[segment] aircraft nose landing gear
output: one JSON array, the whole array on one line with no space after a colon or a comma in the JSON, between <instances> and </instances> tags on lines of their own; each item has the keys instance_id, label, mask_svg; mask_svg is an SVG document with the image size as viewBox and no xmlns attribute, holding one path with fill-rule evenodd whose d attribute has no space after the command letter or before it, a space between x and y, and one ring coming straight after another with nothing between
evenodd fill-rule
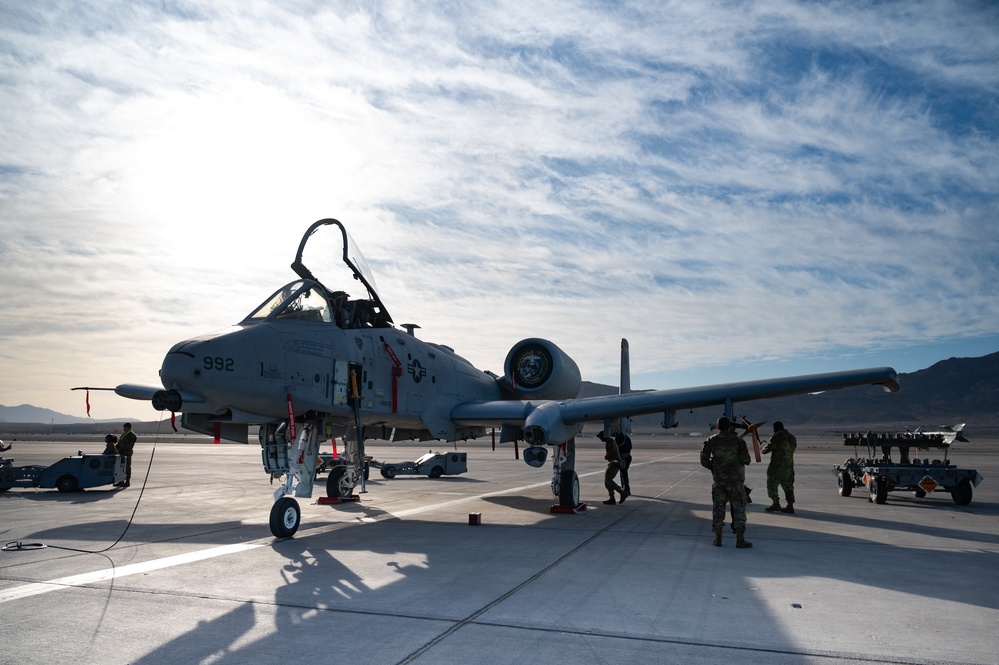
<instances>
[{"instance_id":1,"label":"aircraft nose landing gear","mask_svg":"<svg viewBox=\"0 0 999 665\"><path fill-rule=\"evenodd\" d=\"M293 536L297 531L301 521L301 511L298 503L294 498L287 496L283 496L274 503L270 512L270 528L273 535L279 538L285 538Z\"/></svg>"},{"instance_id":2,"label":"aircraft nose landing gear","mask_svg":"<svg viewBox=\"0 0 999 665\"><path fill-rule=\"evenodd\" d=\"M298 501L290 495L307 498L311 497L318 458L319 434L322 422L311 422L303 425L295 446L289 446L285 432L287 427L283 424L274 427L261 428L261 441L264 466L272 478L283 477L281 484L274 494L275 501L270 511L269 522L271 533L278 538L292 537L297 531L301 522L301 511Z\"/></svg>"}]
</instances>

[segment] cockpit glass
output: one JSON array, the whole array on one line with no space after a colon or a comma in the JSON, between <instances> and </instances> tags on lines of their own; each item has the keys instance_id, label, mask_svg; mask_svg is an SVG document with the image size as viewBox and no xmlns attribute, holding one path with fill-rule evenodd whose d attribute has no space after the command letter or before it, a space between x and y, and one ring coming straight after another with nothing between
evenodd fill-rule
<instances>
[{"instance_id":1,"label":"cockpit glass","mask_svg":"<svg viewBox=\"0 0 999 665\"><path fill-rule=\"evenodd\" d=\"M292 268L303 280L319 282L325 289L335 308L335 321L342 327L390 327L393 321L378 296L369 267L350 235L338 220L327 218L313 223L302 237Z\"/></svg>"},{"instance_id":2,"label":"cockpit glass","mask_svg":"<svg viewBox=\"0 0 999 665\"><path fill-rule=\"evenodd\" d=\"M373 291L377 291L371 271L366 261L352 237L342 226L329 225L316 228L310 236L302 249L301 261L313 274L318 280L331 289L343 288L356 297L364 297L364 292L354 293L357 289L350 286L355 283L347 269L356 270L364 279Z\"/></svg>"},{"instance_id":3,"label":"cockpit glass","mask_svg":"<svg viewBox=\"0 0 999 665\"><path fill-rule=\"evenodd\" d=\"M310 281L295 281L281 288L252 313L248 316L246 320L260 320L271 318L286 320L290 319L328 323L333 321L332 309L320 286Z\"/></svg>"}]
</instances>

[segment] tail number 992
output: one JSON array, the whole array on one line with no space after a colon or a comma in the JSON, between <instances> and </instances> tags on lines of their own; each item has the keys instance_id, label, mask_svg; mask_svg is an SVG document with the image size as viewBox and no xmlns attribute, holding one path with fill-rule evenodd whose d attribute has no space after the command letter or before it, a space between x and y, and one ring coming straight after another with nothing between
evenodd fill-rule
<instances>
[{"instance_id":1,"label":"tail number 992","mask_svg":"<svg viewBox=\"0 0 999 665\"><path fill-rule=\"evenodd\" d=\"M205 370L212 371L224 371L229 372L234 371L234 359L232 358L218 356L214 357L205 356L203 359L203 366Z\"/></svg>"}]
</instances>

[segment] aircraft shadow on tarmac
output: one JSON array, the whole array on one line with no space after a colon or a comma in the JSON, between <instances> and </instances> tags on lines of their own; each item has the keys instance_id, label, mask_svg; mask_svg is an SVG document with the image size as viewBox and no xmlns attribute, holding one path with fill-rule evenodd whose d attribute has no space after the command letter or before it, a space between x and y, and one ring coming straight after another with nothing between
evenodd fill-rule
<instances>
[{"instance_id":1,"label":"aircraft shadow on tarmac","mask_svg":"<svg viewBox=\"0 0 999 665\"><path fill-rule=\"evenodd\" d=\"M371 524L355 524L302 538L275 540L270 547L285 560L281 574L285 581L264 604L275 606L274 625L260 625L255 608L257 601L232 592L203 590L198 595L242 604L224 615L211 619L133 662L158 663L168 659L187 662L242 663L262 652L272 653L288 635L328 635L333 626L342 635L361 635L372 616L418 622L417 634L379 636L377 646L363 640L363 660L401 660L463 620L489 625L473 616L550 563L579 556L596 556L585 550L594 539L634 540L661 549L662 566L670 566L669 556L726 557L725 565L741 567L755 585L768 578L825 577L866 593L898 592L931 602L939 599L999 610L999 599L983 593L967 580L967 570L994 571L999 563L993 553L966 549L950 550L887 543L795 527L796 516L775 524L751 524L757 549L734 556L734 547L710 548L710 527L703 518L705 504L636 497L616 513L599 511L611 527L583 537L578 529L525 529L518 525L484 524L473 529L451 522L386 520ZM456 579L473 579L482 573L483 561L511 561L512 556L538 559L530 565L509 565L507 585L494 597L473 588L442 603L443 591ZM880 519L834 516L803 510L803 518L948 538L975 539L975 533L946 529L921 529ZM362 556L368 566L390 567L396 577L391 583L374 587L344 562ZM774 649L801 653L794 636L781 631L782 622L775 615L769 637ZM635 633L642 641L661 640L666 651L676 639L667 628L665 633ZM427 542L442 542L454 543L436 560L429 557ZM773 614L773 609L758 601L746 600L748 613ZM525 506L516 497L493 497L494 504L520 509ZM643 585L664 584L664 598L670 582L654 575L643 579ZM667 508L669 515L661 523L642 514ZM572 599L546 598L551 607L573 606ZM630 531L626 521L638 517L645 528ZM511 663L517 660L516 649L530 649L529 640L510 651ZM554 521L591 519L586 516L552 516ZM208 528L217 533L235 525L221 522ZM338 655L349 660L351 645ZM784 541L793 539L801 542L792 549ZM557 629L558 616L551 617L552 629ZM621 642L622 654L627 655L628 642ZM625 596L617 601L632 607Z\"/></svg>"},{"instance_id":2,"label":"aircraft shadow on tarmac","mask_svg":"<svg viewBox=\"0 0 999 665\"><path fill-rule=\"evenodd\" d=\"M116 519L87 522L80 522L55 529L40 531L20 536L20 540L30 540L53 544L71 541L76 543L89 542L99 545L113 543L128 529L122 542L128 544L133 542L146 543L154 543L178 541L209 545L217 545L230 544L235 538L226 539L220 538L221 534L245 529L247 525L239 521L221 522L212 524L194 523L163 523L135 522L131 524L126 520Z\"/></svg>"},{"instance_id":3,"label":"aircraft shadow on tarmac","mask_svg":"<svg viewBox=\"0 0 999 665\"><path fill-rule=\"evenodd\" d=\"M60 492L56 490L38 489L32 488L24 489L16 488L6 492L0 493L0 505L5 501L22 500L38 502L47 502L81 504L91 503L112 498L121 490L117 488L93 488L68 492Z\"/></svg>"},{"instance_id":4,"label":"aircraft shadow on tarmac","mask_svg":"<svg viewBox=\"0 0 999 665\"><path fill-rule=\"evenodd\" d=\"M517 495L499 495L481 499L486 503L512 509L521 510L537 515L548 511L553 504L552 499L541 499L533 497Z\"/></svg>"}]
</instances>

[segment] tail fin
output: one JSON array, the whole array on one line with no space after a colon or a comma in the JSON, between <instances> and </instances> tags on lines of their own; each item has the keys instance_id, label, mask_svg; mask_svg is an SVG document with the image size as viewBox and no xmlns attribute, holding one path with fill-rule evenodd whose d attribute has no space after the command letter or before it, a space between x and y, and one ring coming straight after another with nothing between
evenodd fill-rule
<instances>
[{"instance_id":1,"label":"tail fin","mask_svg":"<svg viewBox=\"0 0 999 665\"><path fill-rule=\"evenodd\" d=\"M953 428L956 433L955 440L965 443L971 442L963 435L963 431L965 427L966 423L960 423Z\"/></svg>"},{"instance_id":2,"label":"tail fin","mask_svg":"<svg viewBox=\"0 0 999 665\"><path fill-rule=\"evenodd\" d=\"M629 344L626 338L621 338L621 355L620 378L620 385L619 394L626 394L631 392L630 371L630 355Z\"/></svg>"},{"instance_id":3,"label":"tail fin","mask_svg":"<svg viewBox=\"0 0 999 665\"><path fill-rule=\"evenodd\" d=\"M631 392L630 369L630 348L627 339L621 338L621 345L620 383L619 394L627 394ZM621 419L621 432L630 436L632 420L629 416Z\"/></svg>"}]
</instances>

